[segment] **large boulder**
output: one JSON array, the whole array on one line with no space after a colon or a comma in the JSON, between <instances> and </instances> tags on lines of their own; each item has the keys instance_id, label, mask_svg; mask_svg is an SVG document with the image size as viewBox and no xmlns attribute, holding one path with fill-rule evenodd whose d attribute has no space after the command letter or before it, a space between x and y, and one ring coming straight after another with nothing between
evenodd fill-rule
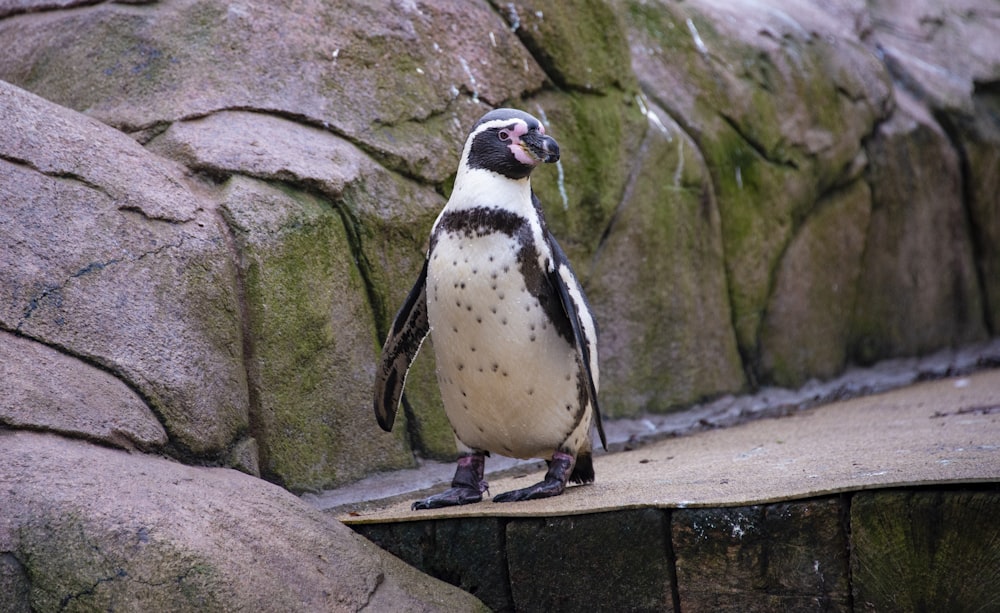
<instances>
[{"instance_id":1,"label":"large boulder","mask_svg":"<svg viewBox=\"0 0 1000 613\"><path fill-rule=\"evenodd\" d=\"M697 399L741 391L745 385L727 298L720 219L708 171L692 139L661 110L646 107L648 127L644 140L632 156L635 168L595 260L590 297L601 327L602 385L602 409L612 415L627 415L681 405Z\"/></svg>"},{"instance_id":2,"label":"large boulder","mask_svg":"<svg viewBox=\"0 0 1000 613\"><path fill-rule=\"evenodd\" d=\"M957 156L960 174L959 203L951 206L971 231L983 295L986 323L995 334L1000 328L1000 207L997 203L1000 190L1000 111L1000 16L991 0L956 0L944 3L927 0L904 2L893 0L877 0L869 3L870 10L868 38L878 49L899 88L926 110L908 111L907 116L918 116L920 125L942 134L937 139L952 149L949 158ZM932 162L925 167L927 172L936 172L937 166ZM951 226L962 222L952 219Z\"/></svg>"},{"instance_id":3,"label":"large boulder","mask_svg":"<svg viewBox=\"0 0 1000 613\"><path fill-rule=\"evenodd\" d=\"M892 119L881 125L869 143L871 166L869 171L874 201L852 326L854 358L864 363L888 356L919 355L950 344L965 343L985 338L984 312L970 232L962 197L962 177L959 159L943 131L928 113L903 92L897 94L900 105Z\"/></svg>"},{"instance_id":4,"label":"large boulder","mask_svg":"<svg viewBox=\"0 0 1000 613\"><path fill-rule=\"evenodd\" d=\"M395 305L401 304L422 263L421 249L443 199L434 191L389 172L354 145L326 131L273 116L244 112L222 112L200 119L175 123L147 144L150 149L215 178L221 184L221 212L233 235L245 288L247 326L251 337L250 377L258 407L255 421L264 474L297 491L321 489L356 479L374 470L399 468L413 464L404 421L394 435L371 436L374 424L369 398L377 341L383 337ZM424 425L442 410L431 396ZM414 388L436 389L435 381L414 377ZM454 448L449 427L447 445Z\"/></svg>"},{"instance_id":5,"label":"large boulder","mask_svg":"<svg viewBox=\"0 0 1000 613\"><path fill-rule=\"evenodd\" d=\"M856 179L864 163L863 141L888 113L891 90L887 72L842 19L806 3L723 2L703 0L681 4L661 2L622 2L623 9L629 17L633 64L645 93L689 133L700 149L710 170L721 219L722 237L732 319L741 353L752 376L761 377L760 353L780 348L762 348L761 332L774 285L774 274L803 223L817 210L817 204ZM797 310L825 306L813 302L796 305ZM803 317L792 310L786 312L795 319ZM798 337L798 342L810 343L809 337Z\"/></svg>"},{"instance_id":6,"label":"large boulder","mask_svg":"<svg viewBox=\"0 0 1000 613\"><path fill-rule=\"evenodd\" d=\"M545 74L501 17L483 1L437 0L432 3L354 0L323 2L316 0L229 3L210 0L184 0L136 6L123 3L104 3L81 10L52 11L39 18L29 13L0 21L0 40L19 41L5 47L0 76L52 101L82 111L110 125L143 138L156 133L169 123L229 109L247 109L283 115L345 135L392 168L439 183L453 173L465 131L486 108L541 87Z\"/></svg>"},{"instance_id":7,"label":"large boulder","mask_svg":"<svg viewBox=\"0 0 1000 613\"><path fill-rule=\"evenodd\" d=\"M73 437L81 437L128 449L156 450L161 448L169 441L166 432L154 414L139 395L119 379L104 370L38 342L0 330L0 424L13 428L39 428Z\"/></svg>"},{"instance_id":8,"label":"large boulder","mask_svg":"<svg viewBox=\"0 0 1000 613\"><path fill-rule=\"evenodd\" d=\"M0 81L0 289L0 327L39 342L115 375L138 395L164 425L175 453L212 457L222 454L247 428L249 411L236 271L225 228L198 184L188 180L182 167L148 152L133 140L103 124ZM30 364L36 378L46 371L40 363Z\"/></svg>"},{"instance_id":9,"label":"large boulder","mask_svg":"<svg viewBox=\"0 0 1000 613\"><path fill-rule=\"evenodd\" d=\"M3 611L67 610L178 611L356 611L366 608L385 611L485 611L485 607L470 595L423 574L384 552L337 521L275 485L230 469L193 467L143 454L133 454L40 433L0 431L0 480L5 484L0 499L0 591Z\"/></svg>"}]
</instances>

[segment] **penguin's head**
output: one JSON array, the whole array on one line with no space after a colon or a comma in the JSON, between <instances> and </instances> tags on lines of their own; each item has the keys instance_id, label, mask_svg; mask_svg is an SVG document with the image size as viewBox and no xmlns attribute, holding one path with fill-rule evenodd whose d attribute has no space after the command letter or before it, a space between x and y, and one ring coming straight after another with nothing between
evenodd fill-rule
<instances>
[{"instance_id":1,"label":"penguin's head","mask_svg":"<svg viewBox=\"0 0 1000 613\"><path fill-rule=\"evenodd\" d=\"M559 160L559 144L551 137L546 135L544 127L538 119L525 112L508 108L500 108L487 113L476 123L468 136L463 154L463 162L469 169L484 169L511 179L523 179L529 176L533 169L541 163L552 163Z\"/></svg>"}]
</instances>

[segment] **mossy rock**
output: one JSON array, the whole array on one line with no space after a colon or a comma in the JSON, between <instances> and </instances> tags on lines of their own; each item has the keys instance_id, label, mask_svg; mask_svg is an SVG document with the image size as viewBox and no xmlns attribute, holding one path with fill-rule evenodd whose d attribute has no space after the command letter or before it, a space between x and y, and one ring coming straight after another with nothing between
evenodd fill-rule
<instances>
[{"instance_id":1,"label":"mossy rock","mask_svg":"<svg viewBox=\"0 0 1000 613\"><path fill-rule=\"evenodd\" d=\"M546 73L560 88L595 93L608 93L614 89L629 91L635 89L635 79L631 69L627 39L617 13L608 3L601 0L577 0L559 1L531 0L507 3L491 0L491 5L505 17L511 29L521 40Z\"/></svg>"},{"instance_id":2,"label":"mossy rock","mask_svg":"<svg viewBox=\"0 0 1000 613\"><path fill-rule=\"evenodd\" d=\"M850 343L850 322L856 296L871 209L871 192L864 180L857 180L846 188L823 199L796 234L782 258L762 325L759 368L762 381L792 388L801 386L811 377L830 378L845 367Z\"/></svg>"},{"instance_id":3,"label":"mossy rock","mask_svg":"<svg viewBox=\"0 0 1000 613\"><path fill-rule=\"evenodd\" d=\"M635 172L595 259L589 294L600 326L601 382L601 407L610 416L634 415L642 411L662 412L705 398L738 391L746 385L732 327L726 285L720 221L708 172L692 140L660 109L650 109L649 129L643 142L634 155Z\"/></svg>"},{"instance_id":4,"label":"mossy rock","mask_svg":"<svg viewBox=\"0 0 1000 613\"><path fill-rule=\"evenodd\" d=\"M940 348L987 339L982 295L978 280L970 230L963 201L961 163L948 138L928 112L904 95L899 96L900 107L892 120L881 125L868 144L870 164L867 179L871 186L873 205L851 326L851 359L864 364L887 358L923 354Z\"/></svg>"},{"instance_id":5,"label":"mossy rock","mask_svg":"<svg viewBox=\"0 0 1000 613\"><path fill-rule=\"evenodd\" d=\"M332 487L376 471L413 466L403 426L390 435L376 429L370 404L377 335L365 288L341 216L324 201L291 189L279 190L251 179L233 178L227 183L224 208L240 248L244 275L257 404L254 432L260 446L262 474L297 492Z\"/></svg>"},{"instance_id":6,"label":"mossy rock","mask_svg":"<svg viewBox=\"0 0 1000 613\"><path fill-rule=\"evenodd\" d=\"M532 176L532 187L539 198L550 229L567 254L574 269L585 285L589 276L591 259L622 197L646 123L634 99L624 92L617 91L603 96L574 93L547 92L518 104L525 110L537 116L547 124L547 132L560 143L561 158L556 166L548 165L536 170Z\"/></svg>"},{"instance_id":7,"label":"mossy rock","mask_svg":"<svg viewBox=\"0 0 1000 613\"><path fill-rule=\"evenodd\" d=\"M997 570L1000 566L1000 498L996 491L941 492L891 491L859 493L853 497L850 513L851 537L851 565L854 600L874 610L923 611L970 611L991 610L1000 599L1000 585L997 581Z\"/></svg>"},{"instance_id":8,"label":"mossy rock","mask_svg":"<svg viewBox=\"0 0 1000 613\"><path fill-rule=\"evenodd\" d=\"M645 93L674 117L696 141L711 173L722 221L724 247L733 319L741 354L752 363L759 350L759 334L780 259L797 230L825 194L855 179L863 140L888 110L890 83L884 67L854 39L846 37L828 15L806 5L779 14L762 6L623 1L622 5L633 46L633 64Z\"/></svg>"}]
</instances>

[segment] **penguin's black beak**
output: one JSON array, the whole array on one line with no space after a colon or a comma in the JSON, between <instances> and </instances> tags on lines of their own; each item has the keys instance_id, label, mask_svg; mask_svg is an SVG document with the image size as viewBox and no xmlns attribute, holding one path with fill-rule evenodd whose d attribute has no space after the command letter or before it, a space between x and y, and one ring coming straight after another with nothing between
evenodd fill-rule
<instances>
[{"instance_id":1,"label":"penguin's black beak","mask_svg":"<svg viewBox=\"0 0 1000 613\"><path fill-rule=\"evenodd\" d=\"M520 140L526 151L534 158L545 163L553 163L558 161L560 157L560 151L558 143L553 138L534 130L527 132Z\"/></svg>"}]
</instances>

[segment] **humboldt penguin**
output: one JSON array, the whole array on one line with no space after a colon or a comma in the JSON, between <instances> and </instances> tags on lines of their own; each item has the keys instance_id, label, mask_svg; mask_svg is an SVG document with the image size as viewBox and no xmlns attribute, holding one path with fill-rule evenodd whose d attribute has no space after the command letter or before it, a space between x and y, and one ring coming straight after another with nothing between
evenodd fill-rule
<instances>
[{"instance_id":1,"label":"humboldt penguin","mask_svg":"<svg viewBox=\"0 0 1000 613\"><path fill-rule=\"evenodd\" d=\"M581 286L561 248L547 228L538 199L531 189L530 175L539 164L559 161L560 147L535 117L519 110L502 108L487 112L474 126L466 139L451 196L432 227L429 250L418 278L391 326L376 375L374 409L378 423L385 431L391 431L408 370L425 337L432 333L441 397L461 456L450 489L412 504L414 510L480 502L488 487L484 477L485 459L491 452L520 459L541 458L549 464L544 480L529 487L495 495L494 502L520 501L560 495L568 482L585 483L594 481L591 429L595 422L603 447L606 443L597 401L599 378L596 323Z\"/></svg>"}]
</instances>

